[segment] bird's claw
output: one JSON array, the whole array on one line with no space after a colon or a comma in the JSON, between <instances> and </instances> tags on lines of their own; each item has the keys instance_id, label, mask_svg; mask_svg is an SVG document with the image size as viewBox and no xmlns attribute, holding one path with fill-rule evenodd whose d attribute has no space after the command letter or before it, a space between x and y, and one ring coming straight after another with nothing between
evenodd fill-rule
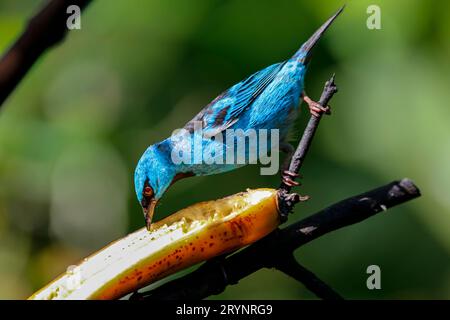
<instances>
[{"instance_id":1,"label":"bird's claw","mask_svg":"<svg viewBox=\"0 0 450 320\"><path fill-rule=\"evenodd\" d=\"M287 175L294 178L300 177L298 178L303 178L303 176L301 174L292 172L288 170L284 170L283 173L283 175Z\"/></svg>"},{"instance_id":2,"label":"bird's claw","mask_svg":"<svg viewBox=\"0 0 450 320\"><path fill-rule=\"evenodd\" d=\"M303 99L307 104L309 108L311 114L316 117L320 117L323 114L327 114L327 115L331 114L331 107L328 105L325 107L320 104L319 103L312 100L312 99L305 95L303 95Z\"/></svg>"},{"instance_id":3,"label":"bird's claw","mask_svg":"<svg viewBox=\"0 0 450 320\"><path fill-rule=\"evenodd\" d=\"M293 187L301 185L300 183L293 180L289 177L283 176L282 180L284 184L290 187Z\"/></svg>"},{"instance_id":4,"label":"bird's claw","mask_svg":"<svg viewBox=\"0 0 450 320\"><path fill-rule=\"evenodd\" d=\"M310 198L310 196L308 195L303 195L305 196L299 195L299 202L304 202L309 200Z\"/></svg>"},{"instance_id":5,"label":"bird's claw","mask_svg":"<svg viewBox=\"0 0 450 320\"><path fill-rule=\"evenodd\" d=\"M293 187L301 185L301 183L299 182L294 181L293 178L300 177L301 177L301 175L297 173L292 172L287 170L284 170L282 173L282 180L284 184L290 187Z\"/></svg>"},{"instance_id":6,"label":"bird's claw","mask_svg":"<svg viewBox=\"0 0 450 320\"><path fill-rule=\"evenodd\" d=\"M308 201L310 198L310 196L306 195L300 195L296 193L290 193L292 194L288 194L285 196L285 200L290 201L295 203Z\"/></svg>"},{"instance_id":7,"label":"bird's claw","mask_svg":"<svg viewBox=\"0 0 450 320\"><path fill-rule=\"evenodd\" d=\"M289 213L293 212L293 209L295 205L299 202L303 202L308 200L310 196L303 196L296 193L288 193L281 191L277 194L279 198L278 207L280 214L281 221L284 222L286 221Z\"/></svg>"}]
</instances>

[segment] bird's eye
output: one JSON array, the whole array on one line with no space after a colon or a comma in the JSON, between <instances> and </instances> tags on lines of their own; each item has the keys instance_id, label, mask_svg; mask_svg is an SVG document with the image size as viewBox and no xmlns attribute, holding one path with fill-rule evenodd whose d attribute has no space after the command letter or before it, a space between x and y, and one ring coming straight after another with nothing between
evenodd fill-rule
<instances>
[{"instance_id":1,"label":"bird's eye","mask_svg":"<svg viewBox=\"0 0 450 320\"><path fill-rule=\"evenodd\" d=\"M147 186L145 187L143 192L144 196L149 197L151 197L153 194L153 189L151 187Z\"/></svg>"}]
</instances>

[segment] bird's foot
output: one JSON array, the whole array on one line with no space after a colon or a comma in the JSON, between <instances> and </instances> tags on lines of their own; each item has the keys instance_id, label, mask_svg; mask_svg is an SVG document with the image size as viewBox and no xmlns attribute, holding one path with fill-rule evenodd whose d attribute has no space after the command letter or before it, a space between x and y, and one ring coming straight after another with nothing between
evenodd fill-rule
<instances>
[{"instance_id":1,"label":"bird's foot","mask_svg":"<svg viewBox=\"0 0 450 320\"><path fill-rule=\"evenodd\" d=\"M308 200L310 196L303 196L296 193L289 193L285 190L279 190L278 193L278 208L280 215L281 222L285 222L287 220L289 213L293 212L293 209L295 205L299 202L303 202Z\"/></svg>"},{"instance_id":2,"label":"bird's foot","mask_svg":"<svg viewBox=\"0 0 450 320\"><path fill-rule=\"evenodd\" d=\"M310 196L306 195L300 195L296 193L290 193L292 194L288 194L285 196L285 200L295 203L302 202L304 202L310 199Z\"/></svg>"},{"instance_id":3,"label":"bird's foot","mask_svg":"<svg viewBox=\"0 0 450 320\"><path fill-rule=\"evenodd\" d=\"M327 115L331 114L331 110L330 106L327 106L325 107L314 101L305 94L303 94L303 99L308 106L311 114L312 115L316 117L320 117L323 114L327 114Z\"/></svg>"},{"instance_id":4,"label":"bird's foot","mask_svg":"<svg viewBox=\"0 0 450 320\"><path fill-rule=\"evenodd\" d=\"M287 170L284 170L282 173L282 182L288 186L293 187L301 185L301 183L299 182L294 181L292 178L296 178L298 177L302 178L301 175Z\"/></svg>"}]
</instances>

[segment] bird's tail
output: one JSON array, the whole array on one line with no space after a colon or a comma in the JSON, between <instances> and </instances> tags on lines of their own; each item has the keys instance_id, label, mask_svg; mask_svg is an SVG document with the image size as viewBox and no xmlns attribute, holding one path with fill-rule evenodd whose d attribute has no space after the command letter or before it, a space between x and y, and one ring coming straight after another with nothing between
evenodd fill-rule
<instances>
[{"instance_id":1,"label":"bird's tail","mask_svg":"<svg viewBox=\"0 0 450 320\"><path fill-rule=\"evenodd\" d=\"M294 55L292 58L293 59L297 60L303 64L306 64L311 60L312 50L321 37L324 33L339 15L344 9L346 5L344 5L332 16L318 29L316 31L301 47Z\"/></svg>"}]
</instances>

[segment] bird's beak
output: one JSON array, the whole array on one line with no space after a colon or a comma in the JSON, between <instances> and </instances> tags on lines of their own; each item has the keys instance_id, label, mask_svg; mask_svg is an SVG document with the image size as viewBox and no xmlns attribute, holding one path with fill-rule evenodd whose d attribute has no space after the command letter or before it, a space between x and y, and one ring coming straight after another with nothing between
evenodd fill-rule
<instances>
[{"instance_id":1,"label":"bird's beak","mask_svg":"<svg viewBox=\"0 0 450 320\"><path fill-rule=\"evenodd\" d=\"M312 53L312 50L321 37L324 33L334 21L340 13L344 10L345 6L346 5L344 5L317 30L302 46L301 50L305 53L301 60L302 64L306 64L310 61Z\"/></svg>"},{"instance_id":2,"label":"bird's beak","mask_svg":"<svg viewBox=\"0 0 450 320\"><path fill-rule=\"evenodd\" d=\"M146 227L149 232L151 229L152 224L152 220L157 201L156 199L150 199L152 200L148 201L147 205L143 207L144 214Z\"/></svg>"}]
</instances>

